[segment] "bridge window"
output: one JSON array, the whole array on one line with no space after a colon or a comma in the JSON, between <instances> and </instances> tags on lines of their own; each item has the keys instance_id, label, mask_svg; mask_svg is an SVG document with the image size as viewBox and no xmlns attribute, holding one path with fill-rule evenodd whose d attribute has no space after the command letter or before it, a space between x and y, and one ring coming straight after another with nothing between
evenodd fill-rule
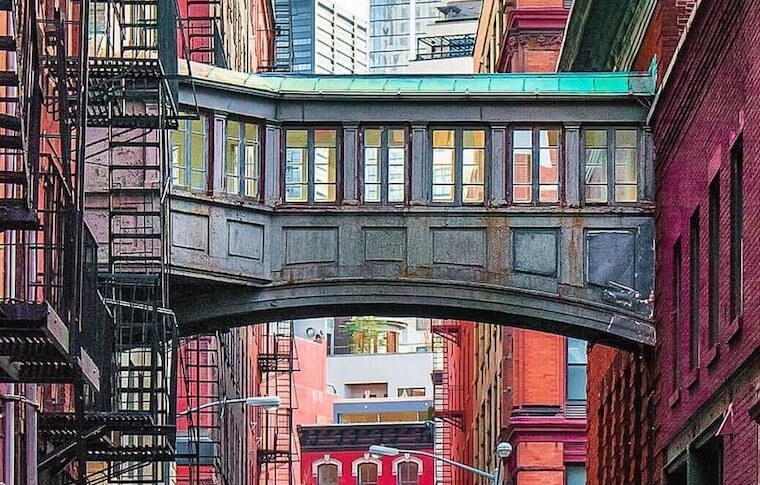
<instances>
[{"instance_id":1,"label":"bridge window","mask_svg":"<svg viewBox=\"0 0 760 485\"><path fill-rule=\"evenodd\" d=\"M589 129L584 131L585 145L585 202L590 203L627 203L636 202L638 198L637 177L637 152L638 132L633 129Z\"/></svg>"},{"instance_id":2,"label":"bridge window","mask_svg":"<svg viewBox=\"0 0 760 485\"><path fill-rule=\"evenodd\" d=\"M512 177L513 181L512 198L514 203L527 204L536 202L541 203L557 203L559 199L559 146L561 133L560 129L515 129L512 133ZM533 162L538 159L538 163Z\"/></svg>"},{"instance_id":3,"label":"bridge window","mask_svg":"<svg viewBox=\"0 0 760 485\"><path fill-rule=\"evenodd\" d=\"M404 129L392 128L366 128L363 133L363 167L363 201L373 203L403 203L405 199L406 185L406 133Z\"/></svg>"},{"instance_id":4,"label":"bridge window","mask_svg":"<svg viewBox=\"0 0 760 485\"><path fill-rule=\"evenodd\" d=\"M258 125L228 119L226 133L225 164L225 191L229 194L237 194L253 198L258 198L260 181L260 160L259 129Z\"/></svg>"},{"instance_id":5,"label":"bridge window","mask_svg":"<svg viewBox=\"0 0 760 485\"><path fill-rule=\"evenodd\" d=\"M336 129L286 129L285 134L285 201L303 203L324 203L337 202L337 170L338 148L338 134Z\"/></svg>"},{"instance_id":6,"label":"bridge window","mask_svg":"<svg viewBox=\"0 0 760 485\"><path fill-rule=\"evenodd\" d=\"M207 190L208 121L205 115L201 114L198 120L180 120L178 129L173 131L171 137L171 148L172 180L174 186L198 190Z\"/></svg>"},{"instance_id":7,"label":"bridge window","mask_svg":"<svg viewBox=\"0 0 760 485\"><path fill-rule=\"evenodd\" d=\"M446 130L433 130L432 134L433 142L433 177L432 198L433 202L472 204L483 203L485 198L485 130L451 129Z\"/></svg>"}]
</instances>

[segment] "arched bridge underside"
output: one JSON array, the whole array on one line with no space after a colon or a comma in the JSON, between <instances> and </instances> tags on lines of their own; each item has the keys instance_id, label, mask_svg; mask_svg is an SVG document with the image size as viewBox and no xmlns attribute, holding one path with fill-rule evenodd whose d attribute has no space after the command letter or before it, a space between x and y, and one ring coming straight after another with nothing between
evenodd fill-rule
<instances>
[{"instance_id":1,"label":"arched bridge underside","mask_svg":"<svg viewBox=\"0 0 760 485\"><path fill-rule=\"evenodd\" d=\"M363 314L465 319L542 330L625 348L653 346L656 334L650 320L654 257L651 143L645 120L652 82L648 74L615 73L602 75L393 78L334 78L239 75L216 68L194 73L195 86L182 91L180 102L197 102L209 125L195 130L208 138L202 174L184 185L176 178L170 202L172 299L182 334L201 333L233 326L280 319ZM394 163L402 175L394 180Z\"/></svg>"}]
</instances>

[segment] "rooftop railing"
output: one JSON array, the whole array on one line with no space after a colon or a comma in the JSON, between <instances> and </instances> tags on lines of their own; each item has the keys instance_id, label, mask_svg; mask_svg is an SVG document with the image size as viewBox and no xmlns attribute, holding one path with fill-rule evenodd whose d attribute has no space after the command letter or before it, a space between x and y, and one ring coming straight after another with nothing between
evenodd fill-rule
<instances>
[{"instance_id":1,"label":"rooftop railing","mask_svg":"<svg viewBox=\"0 0 760 485\"><path fill-rule=\"evenodd\" d=\"M461 34L453 35L424 37L418 38L416 61L427 60L467 57L472 55L475 43L475 38L474 34Z\"/></svg>"}]
</instances>

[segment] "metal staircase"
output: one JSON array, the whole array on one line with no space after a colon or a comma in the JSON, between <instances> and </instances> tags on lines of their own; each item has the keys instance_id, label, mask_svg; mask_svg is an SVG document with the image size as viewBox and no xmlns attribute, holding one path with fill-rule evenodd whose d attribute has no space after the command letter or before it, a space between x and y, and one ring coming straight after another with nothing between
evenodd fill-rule
<instances>
[{"instance_id":1,"label":"metal staircase","mask_svg":"<svg viewBox=\"0 0 760 485\"><path fill-rule=\"evenodd\" d=\"M190 60L200 63L222 67L227 67L227 61L222 41L223 37L221 9L221 0L187 0L185 15L182 20Z\"/></svg>"},{"instance_id":2,"label":"metal staircase","mask_svg":"<svg viewBox=\"0 0 760 485\"><path fill-rule=\"evenodd\" d=\"M296 483L293 464L298 458L296 439L293 422L293 412L297 407L294 389L293 373L298 371L292 322L285 321L267 324L267 330L263 333L259 347L258 365L261 376L261 395L278 395L281 400L281 405L276 411L269 411L262 408L259 415L260 435L260 443L257 454L260 471L259 485L292 485Z\"/></svg>"}]
</instances>

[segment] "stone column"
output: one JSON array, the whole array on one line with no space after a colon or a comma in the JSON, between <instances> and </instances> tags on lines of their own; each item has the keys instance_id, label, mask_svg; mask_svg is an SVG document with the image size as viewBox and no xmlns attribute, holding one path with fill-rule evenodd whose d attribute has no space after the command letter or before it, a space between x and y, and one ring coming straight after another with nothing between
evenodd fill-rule
<instances>
[{"instance_id":1,"label":"stone column","mask_svg":"<svg viewBox=\"0 0 760 485\"><path fill-rule=\"evenodd\" d=\"M411 142L412 149L411 158L411 205L428 205L429 195L431 184L431 169L429 165L428 154L430 151L430 142L428 134L427 125L421 122L412 123Z\"/></svg>"},{"instance_id":2,"label":"stone column","mask_svg":"<svg viewBox=\"0 0 760 485\"><path fill-rule=\"evenodd\" d=\"M358 188L358 171L359 163L358 142L359 132L358 125L354 124L345 124L343 128L343 205L359 205Z\"/></svg>"},{"instance_id":3,"label":"stone column","mask_svg":"<svg viewBox=\"0 0 760 485\"><path fill-rule=\"evenodd\" d=\"M577 207L581 205L581 196L580 192L581 184L581 165L580 155L581 151L580 142L580 126L576 125L565 125L565 144L564 148L565 154L565 196L566 202L569 207Z\"/></svg>"},{"instance_id":4,"label":"stone column","mask_svg":"<svg viewBox=\"0 0 760 485\"><path fill-rule=\"evenodd\" d=\"M223 196L225 192L225 160L224 160L226 149L226 114L215 112L212 119L212 144L207 165L207 169L211 174L211 192L213 196L218 197Z\"/></svg>"},{"instance_id":5,"label":"stone column","mask_svg":"<svg viewBox=\"0 0 760 485\"><path fill-rule=\"evenodd\" d=\"M490 201L490 205L497 206L508 205L507 195L507 179L506 175L507 161L506 145L507 126L492 126L490 136L490 149L489 153L490 161L490 188L489 192Z\"/></svg>"}]
</instances>

